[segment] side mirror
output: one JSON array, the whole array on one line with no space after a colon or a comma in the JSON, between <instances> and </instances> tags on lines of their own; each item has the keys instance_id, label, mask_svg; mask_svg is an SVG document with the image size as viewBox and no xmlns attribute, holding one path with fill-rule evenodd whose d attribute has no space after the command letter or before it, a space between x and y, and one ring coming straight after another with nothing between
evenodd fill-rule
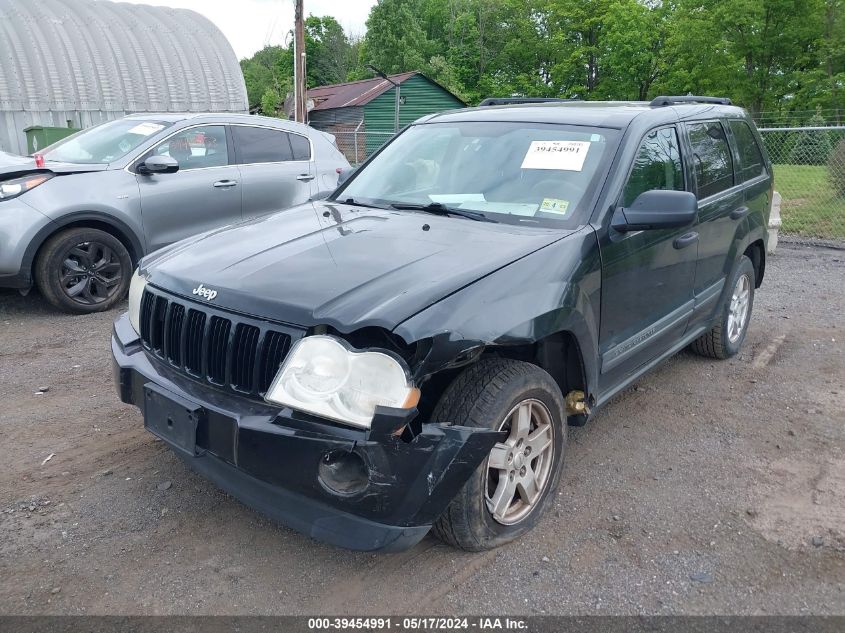
<instances>
[{"instance_id":1,"label":"side mirror","mask_svg":"<svg viewBox=\"0 0 845 633\"><path fill-rule=\"evenodd\" d=\"M337 185L339 187L347 181L355 172L358 169L354 167L345 168L339 173Z\"/></svg>"},{"instance_id":2,"label":"side mirror","mask_svg":"<svg viewBox=\"0 0 845 633\"><path fill-rule=\"evenodd\" d=\"M641 230L680 228L688 226L694 223L697 217L698 209L698 200L692 192L665 190L650 190L639 195L629 207L618 207L614 213L611 224L613 228L621 232Z\"/></svg>"},{"instance_id":3,"label":"side mirror","mask_svg":"<svg viewBox=\"0 0 845 633\"><path fill-rule=\"evenodd\" d=\"M177 160L171 157L170 156L151 156L138 166L137 171L143 174L159 174L174 173L179 170L179 164Z\"/></svg>"}]
</instances>

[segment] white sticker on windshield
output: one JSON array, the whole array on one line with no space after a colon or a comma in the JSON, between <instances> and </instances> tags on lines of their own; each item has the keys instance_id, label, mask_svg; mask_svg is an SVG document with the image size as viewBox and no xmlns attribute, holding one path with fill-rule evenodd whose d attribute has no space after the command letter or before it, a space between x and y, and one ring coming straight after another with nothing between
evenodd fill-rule
<instances>
[{"instance_id":1,"label":"white sticker on windshield","mask_svg":"<svg viewBox=\"0 0 845 633\"><path fill-rule=\"evenodd\" d=\"M591 142L587 141L532 141L521 166L522 169L538 169L553 170L582 171L583 167Z\"/></svg>"},{"instance_id":2,"label":"white sticker on windshield","mask_svg":"<svg viewBox=\"0 0 845 633\"><path fill-rule=\"evenodd\" d=\"M163 129L164 125L148 122L143 122L128 130L128 133L137 135L148 136L156 133Z\"/></svg>"}]
</instances>

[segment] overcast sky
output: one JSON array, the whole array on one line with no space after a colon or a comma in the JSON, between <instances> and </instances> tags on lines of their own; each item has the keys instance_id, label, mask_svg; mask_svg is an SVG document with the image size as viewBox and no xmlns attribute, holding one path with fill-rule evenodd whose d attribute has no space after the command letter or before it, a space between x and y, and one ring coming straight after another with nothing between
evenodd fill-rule
<instances>
[{"instance_id":1,"label":"overcast sky","mask_svg":"<svg viewBox=\"0 0 845 633\"><path fill-rule=\"evenodd\" d=\"M292 30L294 17L293 0L123 0L137 4L146 4L191 9L209 18L227 37L239 59L249 56L266 45L283 44L287 33ZM304 0L305 15L313 14L319 16L330 15L336 18L348 33L359 36L365 33L365 23L371 7L376 4L376 0Z\"/></svg>"}]
</instances>

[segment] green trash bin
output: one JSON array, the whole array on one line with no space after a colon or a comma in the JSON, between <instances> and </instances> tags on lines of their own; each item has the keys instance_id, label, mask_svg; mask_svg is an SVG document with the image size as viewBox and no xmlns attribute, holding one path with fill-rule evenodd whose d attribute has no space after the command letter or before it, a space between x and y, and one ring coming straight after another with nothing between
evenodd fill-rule
<instances>
[{"instance_id":1,"label":"green trash bin","mask_svg":"<svg viewBox=\"0 0 845 633\"><path fill-rule=\"evenodd\" d=\"M36 125L28 127L23 130L27 141L27 153L30 154L41 151L46 147L80 130L69 127L51 127Z\"/></svg>"}]
</instances>

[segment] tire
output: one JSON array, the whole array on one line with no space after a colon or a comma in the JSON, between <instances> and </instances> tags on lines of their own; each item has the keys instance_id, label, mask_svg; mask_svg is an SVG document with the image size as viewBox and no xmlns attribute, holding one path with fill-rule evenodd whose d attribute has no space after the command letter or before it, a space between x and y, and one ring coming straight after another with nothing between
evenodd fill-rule
<instances>
[{"instance_id":1,"label":"tire","mask_svg":"<svg viewBox=\"0 0 845 633\"><path fill-rule=\"evenodd\" d=\"M433 533L445 543L464 550L477 551L495 548L519 537L533 528L552 499L560 478L565 453L567 429L564 399L559 388L550 375L535 365L508 359L489 358L480 360L460 374L445 391L432 416L434 422L458 424L471 427L505 429L511 433L505 443L499 443L465 484L433 526ZM519 445L512 443L517 429L525 426L517 425L518 413L508 417L513 410L525 412L525 406L531 418L528 440ZM519 474L518 468L530 468L539 484L531 506L525 503L529 478ZM509 502L510 514L503 512L509 484L515 488ZM507 470L493 468L497 463L515 471L515 478L502 477ZM500 518L496 518L491 507L498 500ZM537 447L533 457L524 457L531 446ZM507 459L507 453L518 458ZM541 442L549 448L540 448Z\"/></svg>"},{"instance_id":2,"label":"tire","mask_svg":"<svg viewBox=\"0 0 845 633\"><path fill-rule=\"evenodd\" d=\"M126 248L117 238L101 230L89 228L72 228L54 235L42 246L36 259L34 274L36 283L41 293L49 303L62 310L74 313L90 313L108 310L122 300L127 293L132 271L132 260Z\"/></svg>"},{"instance_id":3,"label":"tire","mask_svg":"<svg viewBox=\"0 0 845 633\"><path fill-rule=\"evenodd\" d=\"M741 347L746 336L752 312L756 279L753 264L747 256L743 255L737 265L728 285L729 290L719 317L719 323L708 332L693 342L690 347L692 351L702 356L717 359L726 359L735 355ZM745 305L741 323L737 327L737 316L734 312ZM741 298L743 291L746 297L744 302Z\"/></svg>"}]
</instances>

